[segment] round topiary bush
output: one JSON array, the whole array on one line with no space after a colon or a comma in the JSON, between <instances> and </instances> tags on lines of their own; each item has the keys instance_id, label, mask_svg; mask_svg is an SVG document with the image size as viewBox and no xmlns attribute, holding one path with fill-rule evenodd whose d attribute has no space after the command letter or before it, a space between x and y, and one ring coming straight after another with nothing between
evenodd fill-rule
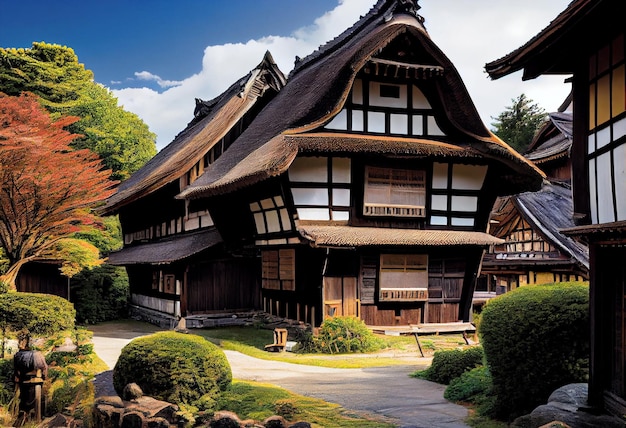
<instances>
[{"instance_id":1,"label":"round topiary bush","mask_svg":"<svg viewBox=\"0 0 626 428\"><path fill-rule=\"evenodd\" d=\"M550 394L559 387L569 383L586 382L588 377L589 337L590 332L588 307L589 289L585 283L562 283L558 284L522 287L491 300L485 306L482 313L482 320L479 332L493 383L493 393L496 399L491 416L504 420L509 420L532 411L535 407L546 402Z\"/></svg>"},{"instance_id":2,"label":"round topiary bush","mask_svg":"<svg viewBox=\"0 0 626 428\"><path fill-rule=\"evenodd\" d=\"M167 331L153 334L135 339L123 348L113 371L113 382L116 392L121 396L126 385L130 383L137 383L145 395L172 403L193 406L201 410L212 410L221 393L228 388L232 380L232 374L230 366L223 351L215 345L200 336Z\"/></svg>"},{"instance_id":3,"label":"round topiary bush","mask_svg":"<svg viewBox=\"0 0 626 428\"><path fill-rule=\"evenodd\" d=\"M59 332L74 329L76 312L72 303L63 298L58 296L39 293L9 292L0 296L0 328L3 334L17 332L21 330L27 330L30 335L39 337L44 336L50 336Z\"/></svg>"}]
</instances>

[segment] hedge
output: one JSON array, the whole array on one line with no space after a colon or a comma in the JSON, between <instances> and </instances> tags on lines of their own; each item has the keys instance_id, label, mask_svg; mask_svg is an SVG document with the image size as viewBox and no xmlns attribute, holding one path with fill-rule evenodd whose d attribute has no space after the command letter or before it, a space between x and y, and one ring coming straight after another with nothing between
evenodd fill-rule
<instances>
[{"instance_id":1,"label":"hedge","mask_svg":"<svg viewBox=\"0 0 626 428\"><path fill-rule=\"evenodd\" d=\"M588 286L583 283L558 283L560 284L522 287L491 300L484 307L479 332L493 383L493 392L496 398L492 416L504 420L509 420L532 411L535 407L546 402L550 394L559 387L569 383L586 382L588 377L589 335L589 316L588 309L589 293Z\"/></svg>"},{"instance_id":2,"label":"hedge","mask_svg":"<svg viewBox=\"0 0 626 428\"><path fill-rule=\"evenodd\" d=\"M473 369L483 364L484 351L479 345L462 350L455 349L453 350L441 350L435 352L431 365L425 370L416 372L413 376L443 384L449 384L452 380Z\"/></svg>"}]
</instances>

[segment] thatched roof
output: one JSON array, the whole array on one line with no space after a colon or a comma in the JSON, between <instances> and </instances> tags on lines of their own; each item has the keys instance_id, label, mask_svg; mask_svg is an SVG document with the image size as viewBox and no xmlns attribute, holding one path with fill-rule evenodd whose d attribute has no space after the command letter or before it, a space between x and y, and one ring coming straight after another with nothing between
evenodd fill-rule
<instances>
[{"instance_id":1,"label":"thatched roof","mask_svg":"<svg viewBox=\"0 0 626 428\"><path fill-rule=\"evenodd\" d=\"M623 18L621 14L611 13L605 14L602 19L597 19L598 11L610 5L614 0L573 0L548 26L522 46L502 57L485 65L485 69L492 79L497 79L523 69L522 80L529 80L543 74L571 74L575 68L575 62L580 56L577 52L586 45L586 40L591 33L615 26L623 25ZM606 16L615 20L610 25L606 20ZM524 3L519 3L520 10L524 7Z\"/></svg>"},{"instance_id":2,"label":"thatched roof","mask_svg":"<svg viewBox=\"0 0 626 428\"><path fill-rule=\"evenodd\" d=\"M222 238L216 229L210 229L197 232L175 236L155 242L136 245L127 247L119 251L111 253L108 258L107 264L125 266L139 264L150 264L155 265L164 264L168 264L188 258L204 250L212 247L222 242Z\"/></svg>"},{"instance_id":3,"label":"thatched roof","mask_svg":"<svg viewBox=\"0 0 626 428\"><path fill-rule=\"evenodd\" d=\"M485 247L503 242L502 240L486 233L469 231L397 229L366 227L355 227L340 225L299 225L298 230L302 237L310 241L314 247L355 247L378 246L413 246L428 247L435 246L439 247L452 246L478 246Z\"/></svg>"},{"instance_id":4,"label":"thatched roof","mask_svg":"<svg viewBox=\"0 0 626 428\"><path fill-rule=\"evenodd\" d=\"M114 195L108 199L106 205L103 209L103 214L111 214L130 202L145 196L181 177L204 157L212 146L218 142L245 113L251 109L269 87L278 92L286 82L285 77L276 65L270 53L268 51L259 65L232 85L224 92L212 100L208 101L196 100L194 118L180 134L139 170L121 184Z\"/></svg>"},{"instance_id":5,"label":"thatched roof","mask_svg":"<svg viewBox=\"0 0 626 428\"><path fill-rule=\"evenodd\" d=\"M539 130L524 157L538 164L560 158L570 156L573 137L573 133L572 112L557 112L549 114L549 119L545 125Z\"/></svg>"},{"instance_id":6,"label":"thatched roof","mask_svg":"<svg viewBox=\"0 0 626 428\"><path fill-rule=\"evenodd\" d=\"M441 109L447 116L448 137L443 139L446 143L474 150L484 157L507 165L513 172L509 176L521 190L539 187L544 175L533 165L490 132L482 122L455 67L431 39L423 25L423 18L401 10L401 2L394 0L381 0L364 17L338 37L298 63L284 88L256 118L250 126L229 149L178 197L191 199L231 192L285 172L300 149L299 144L302 140L289 139L284 136L301 135L319 128L329 121L342 109L358 72L378 55L388 44L405 37L415 48L409 54L418 55L407 67L421 68L415 72L437 75L431 81L440 97ZM385 156L392 145L379 146L378 153Z\"/></svg>"}]
</instances>

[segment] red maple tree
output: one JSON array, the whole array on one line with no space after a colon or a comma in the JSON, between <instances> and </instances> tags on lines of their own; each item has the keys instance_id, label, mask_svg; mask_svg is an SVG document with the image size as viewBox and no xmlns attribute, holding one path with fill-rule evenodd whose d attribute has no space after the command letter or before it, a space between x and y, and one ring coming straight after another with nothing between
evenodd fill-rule
<instances>
[{"instance_id":1,"label":"red maple tree","mask_svg":"<svg viewBox=\"0 0 626 428\"><path fill-rule=\"evenodd\" d=\"M54 121L40 105L35 95L26 94L16 97L0 93L0 245L8 262L8 269L0 278L13 291L18 272L25 263L34 261L59 260L60 242L86 226L93 226L97 221L90 209L114 193L114 182L109 179L111 171L103 170L99 157L87 150L74 150L68 144L78 136L62 129L79 118L67 117Z\"/></svg>"}]
</instances>

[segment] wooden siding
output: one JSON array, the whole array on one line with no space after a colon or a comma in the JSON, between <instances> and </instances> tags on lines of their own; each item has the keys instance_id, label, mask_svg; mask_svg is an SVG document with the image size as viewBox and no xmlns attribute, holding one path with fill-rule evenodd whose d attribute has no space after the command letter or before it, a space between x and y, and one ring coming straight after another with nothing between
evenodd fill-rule
<instances>
[{"instance_id":1,"label":"wooden siding","mask_svg":"<svg viewBox=\"0 0 626 428\"><path fill-rule=\"evenodd\" d=\"M27 263L21 269L16 282L17 291L21 292L42 293L56 295L68 299L68 278L61 276L58 265L38 263Z\"/></svg>"},{"instance_id":2,"label":"wooden siding","mask_svg":"<svg viewBox=\"0 0 626 428\"><path fill-rule=\"evenodd\" d=\"M363 305L361 307L361 318L366 325L375 326L388 326L401 325L406 326L409 324L418 324L424 322L423 315L423 304L420 306L408 307L383 307L375 305Z\"/></svg>"},{"instance_id":3,"label":"wooden siding","mask_svg":"<svg viewBox=\"0 0 626 428\"><path fill-rule=\"evenodd\" d=\"M376 286L378 274L378 262L379 258L376 256L364 256L361 261L360 288L361 304L374 304L376 300Z\"/></svg>"},{"instance_id":4,"label":"wooden siding","mask_svg":"<svg viewBox=\"0 0 626 428\"><path fill-rule=\"evenodd\" d=\"M186 308L188 314L241 309L261 309L260 292L260 264L258 259L242 258L240 259L232 259L216 260L209 263L203 263L190 267L187 273L186 294Z\"/></svg>"},{"instance_id":5,"label":"wooden siding","mask_svg":"<svg viewBox=\"0 0 626 428\"><path fill-rule=\"evenodd\" d=\"M180 316L180 306L179 301L170 300L151 296L147 296L138 294L131 295L130 303L134 305L146 308L173 316Z\"/></svg>"},{"instance_id":6,"label":"wooden siding","mask_svg":"<svg viewBox=\"0 0 626 428\"><path fill-rule=\"evenodd\" d=\"M322 305L322 288L323 279L322 275L326 255L326 251L304 247L297 247L295 253L295 262L296 272L294 290L280 290L262 289L262 299L261 306L263 310L273 315L313 324L319 326L322 321L323 312Z\"/></svg>"},{"instance_id":7,"label":"wooden siding","mask_svg":"<svg viewBox=\"0 0 626 428\"><path fill-rule=\"evenodd\" d=\"M439 303L429 302L426 310L425 319L425 323L442 323L458 321L459 319L459 310L460 306L459 303Z\"/></svg>"}]
</instances>

